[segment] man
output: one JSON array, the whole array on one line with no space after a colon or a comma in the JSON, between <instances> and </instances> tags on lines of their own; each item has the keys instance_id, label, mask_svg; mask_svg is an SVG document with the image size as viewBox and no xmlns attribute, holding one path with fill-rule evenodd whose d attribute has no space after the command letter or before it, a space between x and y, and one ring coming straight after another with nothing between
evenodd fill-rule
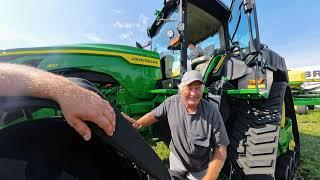
<instances>
[{"instance_id":1,"label":"man","mask_svg":"<svg viewBox=\"0 0 320 180\"><path fill-rule=\"evenodd\" d=\"M198 46L198 47L194 44L196 43L190 42L192 43L189 43L188 47L190 50L190 52L188 56L188 60L192 60L203 55L203 51L201 47Z\"/></svg>"},{"instance_id":2,"label":"man","mask_svg":"<svg viewBox=\"0 0 320 180\"><path fill-rule=\"evenodd\" d=\"M217 179L218 176L223 166L227 153L226 148L229 143L229 140L224 125L223 121L218 109L218 106L207 101L202 98L203 91L204 87L201 74L197 71L194 70L188 71L183 75L179 89L180 94L174 95L167 99L159 106L136 121L128 116L124 115L132 124L134 128L139 128L150 125L158 121L168 120L172 138L170 144L170 158L169 156L170 168L174 179L179 176L182 179Z\"/></svg>"},{"instance_id":3,"label":"man","mask_svg":"<svg viewBox=\"0 0 320 180\"><path fill-rule=\"evenodd\" d=\"M0 96L31 96L52 99L59 103L64 116L69 125L73 127L85 140L90 140L91 136L90 128L82 121L90 121L95 123L109 135L112 136L115 129L115 112L108 102L96 94L88 90L83 88L63 77L47 72L31 67L20 65L4 63L0 63Z\"/></svg>"}]
</instances>

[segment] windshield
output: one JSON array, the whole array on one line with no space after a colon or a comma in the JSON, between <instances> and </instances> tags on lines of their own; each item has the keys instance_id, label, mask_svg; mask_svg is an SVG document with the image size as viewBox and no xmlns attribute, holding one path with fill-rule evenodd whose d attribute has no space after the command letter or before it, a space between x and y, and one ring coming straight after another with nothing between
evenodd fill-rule
<instances>
[{"instance_id":1,"label":"windshield","mask_svg":"<svg viewBox=\"0 0 320 180\"><path fill-rule=\"evenodd\" d=\"M177 9L171 13L164 21L164 22L161 27L158 28L158 31L155 36L152 37L152 51L159 53L161 58L166 55L168 55L173 56L174 62L173 70L175 70L179 69L180 61L179 62L180 56L180 52L176 50L168 50L168 44L170 40L170 39L167 34L169 30L173 31L173 35L172 39L179 35L177 28L179 17L179 10Z\"/></svg>"},{"instance_id":2,"label":"windshield","mask_svg":"<svg viewBox=\"0 0 320 180\"><path fill-rule=\"evenodd\" d=\"M214 50L221 49L221 44L220 37L219 33L217 33L204 40L198 43L197 46L204 50L203 55L205 55L210 56L214 54ZM190 49L188 49L188 54L190 54Z\"/></svg>"},{"instance_id":3,"label":"windshield","mask_svg":"<svg viewBox=\"0 0 320 180\"><path fill-rule=\"evenodd\" d=\"M225 6L229 8L230 9L232 1L233 0L220 0L221 2L225 4Z\"/></svg>"},{"instance_id":4,"label":"windshield","mask_svg":"<svg viewBox=\"0 0 320 180\"><path fill-rule=\"evenodd\" d=\"M245 15L244 9L242 4L242 0L235 0L231 18L232 18L229 24L229 33L231 37L234 35L232 42L238 42L242 52L245 55L249 53L250 51L249 45L250 43L250 39L249 28L246 13ZM256 39L256 30L255 30L253 13L251 13L252 31L253 35L253 39ZM241 19L239 23L238 29L236 29L236 28L239 18L240 15Z\"/></svg>"}]
</instances>

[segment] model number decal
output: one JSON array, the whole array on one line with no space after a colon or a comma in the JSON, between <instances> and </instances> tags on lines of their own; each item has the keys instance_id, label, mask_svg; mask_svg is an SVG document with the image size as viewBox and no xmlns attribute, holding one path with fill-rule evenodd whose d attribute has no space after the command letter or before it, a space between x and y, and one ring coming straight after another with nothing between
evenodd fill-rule
<instances>
[{"instance_id":1,"label":"model number decal","mask_svg":"<svg viewBox=\"0 0 320 180\"><path fill-rule=\"evenodd\" d=\"M54 68L58 67L58 64L48 64L47 67L50 68Z\"/></svg>"}]
</instances>

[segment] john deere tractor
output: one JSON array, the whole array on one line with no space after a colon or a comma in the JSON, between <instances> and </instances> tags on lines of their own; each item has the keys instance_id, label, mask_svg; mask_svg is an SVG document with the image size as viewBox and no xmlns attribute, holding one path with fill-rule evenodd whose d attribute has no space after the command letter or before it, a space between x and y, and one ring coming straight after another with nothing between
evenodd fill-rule
<instances>
[{"instance_id":1,"label":"john deere tractor","mask_svg":"<svg viewBox=\"0 0 320 180\"><path fill-rule=\"evenodd\" d=\"M187 71L193 69L200 71L204 77L205 87L204 98L219 105L231 143L228 148L228 158L222 171L220 178L239 179L292 179L297 165L300 151L299 135L291 92L288 82L287 71L284 58L279 55L260 42L256 9L254 0L232 0L229 7L218 0L166 0L161 11L157 11L157 17L147 32L151 42L148 50L142 49L140 45L136 48L127 46L103 44L80 44L50 47L15 49L4 50L0 55L0 61L29 65L68 77L73 77L74 81L96 92L113 103L115 108L126 113L131 116L138 117L148 112L169 96L177 93L177 85L180 80L179 76L173 76L175 70L180 69L180 76ZM143 143L136 132L130 130L128 123L118 114L116 134L112 137L108 137L92 124L96 137L94 147L103 147L102 151L109 164L115 163L114 169L124 170L129 173L112 174L126 179L168 179L168 173L150 149ZM1 132L15 128L24 123L37 122L45 117L55 118L63 116L56 105L49 106L55 103L31 98L31 103L18 97L0 105L8 108L2 109L1 124ZM170 134L166 122L160 122L154 126L154 134L166 142L170 142ZM188 46L191 42L203 47L205 52L199 57L188 60ZM12 104L21 104L25 106L15 106ZM34 105L29 108L28 104Z\"/></svg>"}]
</instances>

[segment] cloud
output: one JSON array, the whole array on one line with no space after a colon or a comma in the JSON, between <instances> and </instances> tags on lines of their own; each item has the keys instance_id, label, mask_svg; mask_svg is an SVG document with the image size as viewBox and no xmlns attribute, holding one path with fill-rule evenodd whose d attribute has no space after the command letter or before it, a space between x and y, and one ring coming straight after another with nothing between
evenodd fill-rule
<instances>
[{"instance_id":1,"label":"cloud","mask_svg":"<svg viewBox=\"0 0 320 180\"><path fill-rule=\"evenodd\" d=\"M83 37L93 42L100 43L104 41L105 40L97 35L98 34L92 33L86 33L81 35L83 36Z\"/></svg>"},{"instance_id":2,"label":"cloud","mask_svg":"<svg viewBox=\"0 0 320 180\"><path fill-rule=\"evenodd\" d=\"M112 9L111 11L116 14L123 14L123 11L118 9Z\"/></svg>"},{"instance_id":3,"label":"cloud","mask_svg":"<svg viewBox=\"0 0 320 180\"><path fill-rule=\"evenodd\" d=\"M145 14L140 14L137 20L135 21L137 22L132 21L134 22L120 22L119 20L114 23L113 26L120 29L129 29L136 28L140 31L144 32L147 27L148 23L148 22L150 18L144 15Z\"/></svg>"},{"instance_id":4,"label":"cloud","mask_svg":"<svg viewBox=\"0 0 320 180\"><path fill-rule=\"evenodd\" d=\"M0 49L22 48L25 47L35 47L46 46L64 44L68 44L79 43L89 41L95 43L102 43L107 41L107 40L98 36L97 34L93 33L88 33L78 34L74 36L64 36L63 32L62 34L61 32L61 37L51 36L43 36L45 37L35 36L34 34L26 32L20 32L17 30L8 26L0 25Z\"/></svg>"},{"instance_id":5,"label":"cloud","mask_svg":"<svg viewBox=\"0 0 320 180\"><path fill-rule=\"evenodd\" d=\"M2 25L0 28L0 49L5 49L23 47L36 46L40 46L47 45L47 41L43 39L40 39L37 37L32 36L25 34L20 33L16 31L14 31L14 29L7 26Z\"/></svg>"},{"instance_id":6,"label":"cloud","mask_svg":"<svg viewBox=\"0 0 320 180\"><path fill-rule=\"evenodd\" d=\"M148 22L150 18L144 15L145 14L140 14L138 20L137 24L136 22L136 27L137 27L139 31L144 32L145 32L146 29L148 25Z\"/></svg>"},{"instance_id":7,"label":"cloud","mask_svg":"<svg viewBox=\"0 0 320 180\"><path fill-rule=\"evenodd\" d=\"M129 41L133 41L134 34L131 30L130 32L127 32L120 35L120 39L123 40Z\"/></svg>"},{"instance_id":8,"label":"cloud","mask_svg":"<svg viewBox=\"0 0 320 180\"><path fill-rule=\"evenodd\" d=\"M116 21L113 25L114 27L122 29L130 29L134 27L134 24L133 23L125 22Z\"/></svg>"},{"instance_id":9,"label":"cloud","mask_svg":"<svg viewBox=\"0 0 320 180\"><path fill-rule=\"evenodd\" d=\"M113 24L114 27L124 31L122 34L120 33L119 39L123 41L126 41L126 43L132 43L136 41L140 41L142 42L146 41L147 37L146 35L146 31L150 18L145 15L141 13L135 20L131 21L122 22L118 20Z\"/></svg>"}]
</instances>

